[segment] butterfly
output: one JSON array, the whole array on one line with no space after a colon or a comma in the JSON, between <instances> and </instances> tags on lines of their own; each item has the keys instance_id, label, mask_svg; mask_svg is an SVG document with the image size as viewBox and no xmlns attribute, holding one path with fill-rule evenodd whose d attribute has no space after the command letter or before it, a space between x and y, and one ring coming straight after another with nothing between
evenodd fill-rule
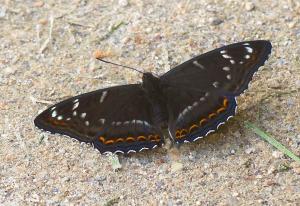
<instances>
[{"instance_id":1,"label":"butterfly","mask_svg":"<svg viewBox=\"0 0 300 206\"><path fill-rule=\"evenodd\" d=\"M272 48L271 42L264 40L255 40L236 43L216 49L193 58L177 66L161 76L157 77L151 73L143 73L142 83L117 86L101 89L73 97L56 104L50 107L35 118L34 123L37 127L52 133L57 133L69 136L83 142L90 143L102 153L125 153L136 152L155 148L164 144L163 130L167 129L172 142L176 144L195 141L215 131L236 113L237 105L236 98L246 89L254 74L258 69L267 60Z\"/></svg>"}]
</instances>

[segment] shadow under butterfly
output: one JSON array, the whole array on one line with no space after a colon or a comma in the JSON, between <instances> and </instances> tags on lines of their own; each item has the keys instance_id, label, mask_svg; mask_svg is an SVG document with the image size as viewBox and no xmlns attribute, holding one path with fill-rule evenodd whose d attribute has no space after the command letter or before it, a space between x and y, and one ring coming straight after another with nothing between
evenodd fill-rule
<instances>
[{"instance_id":1,"label":"shadow under butterfly","mask_svg":"<svg viewBox=\"0 0 300 206\"><path fill-rule=\"evenodd\" d=\"M70 98L52 106L37 116L33 123L39 128L54 133L64 134L83 142L91 143L102 153L127 153L156 148L164 143L162 129L168 129L170 139L175 144L195 141L208 135L216 130L236 113L237 105L235 97L239 95L246 89L254 74L265 62L271 52L272 46L269 41L259 40L236 43L219 48L191 59L177 66L161 76L156 77L150 73L143 73L142 84L132 84L112 87L98 90Z\"/></svg>"}]
</instances>

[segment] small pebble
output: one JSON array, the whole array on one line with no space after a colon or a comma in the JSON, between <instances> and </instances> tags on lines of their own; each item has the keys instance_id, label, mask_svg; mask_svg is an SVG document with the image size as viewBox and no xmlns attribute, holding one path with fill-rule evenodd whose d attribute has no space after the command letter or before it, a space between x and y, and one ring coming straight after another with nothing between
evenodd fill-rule
<instances>
[{"instance_id":1,"label":"small pebble","mask_svg":"<svg viewBox=\"0 0 300 206\"><path fill-rule=\"evenodd\" d=\"M246 149L245 152L246 154L250 154L255 152L255 148L251 147L250 147Z\"/></svg>"},{"instance_id":2,"label":"small pebble","mask_svg":"<svg viewBox=\"0 0 300 206\"><path fill-rule=\"evenodd\" d=\"M209 163L204 163L203 167L205 168L203 169L208 169L210 167Z\"/></svg>"},{"instance_id":3,"label":"small pebble","mask_svg":"<svg viewBox=\"0 0 300 206\"><path fill-rule=\"evenodd\" d=\"M223 20L220 19L216 17L211 17L213 18L209 18L209 21L211 25L215 26L220 24L223 23Z\"/></svg>"},{"instance_id":4,"label":"small pebble","mask_svg":"<svg viewBox=\"0 0 300 206\"><path fill-rule=\"evenodd\" d=\"M173 162L171 166L171 172L177 172L183 169L183 164L179 162Z\"/></svg>"},{"instance_id":5,"label":"small pebble","mask_svg":"<svg viewBox=\"0 0 300 206\"><path fill-rule=\"evenodd\" d=\"M272 154L272 156L277 159L281 158L285 155L281 152L276 150L277 151L273 151Z\"/></svg>"},{"instance_id":6,"label":"small pebble","mask_svg":"<svg viewBox=\"0 0 300 206\"><path fill-rule=\"evenodd\" d=\"M267 182L266 180L266 185L269 186L274 186L279 184L273 180L268 180Z\"/></svg>"},{"instance_id":7,"label":"small pebble","mask_svg":"<svg viewBox=\"0 0 300 206\"><path fill-rule=\"evenodd\" d=\"M296 24L296 21L291 21L293 22L288 23L288 27L290 28L294 28Z\"/></svg>"},{"instance_id":8,"label":"small pebble","mask_svg":"<svg viewBox=\"0 0 300 206\"><path fill-rule=\"evenodd\" d=\"M145 29L146 33L151 33L152 31L152 29L153 28L149 27Z\"/></svg>"},{"instance_id":9,"label":"small pebble","mask_svg":"<svg viewBox=\"0 0 300 206\"><path fill-rule=\"evenodd\" d=\"M292 162L290 166L294 169L293 170L295 173L300 175L300 164L296 162L293 162L293 164Z\"/></svg>"},{"instance_id":10,"label":"small pebble","mask_svg":"<svg viewBox=\"0 0 300 206\"><path fill-rule=\"evenodd\" d=\"M238 131L235 131L233 134L234 137L240 137L241 135L242 134Z\"/></svg>"},{"instance_id":11,"label":"small pebble","mask_svg":"<svg viewBox=\"0 0 300 206\"><path fill-rule=\"evenodd\" d=\"M5 17L6 13L6 8L0 7L0 18L1 18Z\"/></svg>"},{"instance_id":12,"label":"small pebble","mask_svg":"<svg viewBox=\"0 0 300 206\"><path fill-rule=\"evenodd\" d=\"M6 67L4 70L4 74L5 73L8 75L14 74L16 71L16 69L10 67Z\"/></svg>"},{"instance_id":13,"label":"small pebble","mask_svg":"<svg viewBox=\"0 0 300 206\"><path fill-rule=\"evenodd\" d=\"M255 6L253 2L247 2L245 5L245 7L246 11L250 11L254 10Z\"/></svg>"},{"instance_id":14,"label":"small pebble","mask_svg":"<svg viewBox=\"0 0 300 206\"><path fill-rule=\"evenodd\" d=\"M268 175L273 174L276 170L277 169L273 166L270 166L268 169L267 173Z\"/></svg>"},{"instance_id":15,"label":"small pebble","mask_svg":"<svg viewBox=\"0 0 300 206\"><path fill-rule=\"evenodd\" d=\"M127 0L119 0L119 5L123 7L125 7L129 4Z\"/></svg>"},{"instance_id":16,"label":"small pebble","mask_svg":"<svg viewBox=\"0 0 300 206\"><path fill-rule=\"evenodd\" d=\"M36 7L41 7L45 4L44 3L43 1L38 1L34 3L33 6Z\"/></svg>"},{"instance_id":17,"label":"small pebble","mask_svg":"<svg viewBox=\"0 0 300 206\"><path fill-rule=\"evenodd\" d=\"M48 23L48 20L44 18L40 19L38 22L40 23L38 24L45 25Z\"/></svg>"}]
</instances>

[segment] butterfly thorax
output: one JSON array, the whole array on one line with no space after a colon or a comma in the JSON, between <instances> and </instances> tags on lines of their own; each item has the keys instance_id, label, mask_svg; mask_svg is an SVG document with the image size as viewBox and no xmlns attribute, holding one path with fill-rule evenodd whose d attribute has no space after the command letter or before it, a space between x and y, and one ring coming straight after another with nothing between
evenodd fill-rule
<instances>
[{"instance_id":1,"label":"butterfly thorax","mask_svg":"<svg viewBox=\"0 0 300 206\"><path fill-rule=\"evenodd\" d=\"M154 121L161 127L165 127L167 124L168 116L165 95L163 94L164 88L162 88L161 80L150 73L145 73L143 74L142 83L142 87L144 90L146 94L148 101L151 103L154 114Z\"/></svg>"}]
</instances>

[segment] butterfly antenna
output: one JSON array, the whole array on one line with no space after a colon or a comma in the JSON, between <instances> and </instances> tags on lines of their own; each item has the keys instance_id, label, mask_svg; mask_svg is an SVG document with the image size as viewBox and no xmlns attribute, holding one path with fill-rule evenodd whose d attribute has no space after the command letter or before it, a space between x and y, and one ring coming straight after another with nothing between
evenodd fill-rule
<instances>
[{"instance_id":1,"label":"butterfly antenna","mask_svg":"<svg viewBox=\"0 0 300 206\"><path fill-rule=\"evenodd\" d=\"M144 72L132 67L122 65L108 61L104 60L100 58L97 58L97 60L110 64L117 66L123 67L126 68L133 70L142 74L144 74Z\"/></svg>"}]
</instances>

